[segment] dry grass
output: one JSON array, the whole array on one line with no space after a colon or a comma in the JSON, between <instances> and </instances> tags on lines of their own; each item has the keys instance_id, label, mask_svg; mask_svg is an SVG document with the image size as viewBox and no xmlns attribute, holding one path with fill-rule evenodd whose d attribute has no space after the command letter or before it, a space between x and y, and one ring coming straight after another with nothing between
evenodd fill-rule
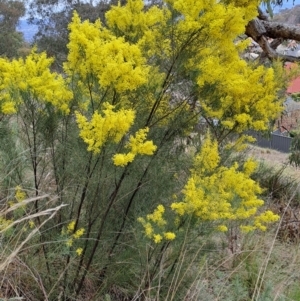
<instances>
[{"instance_id":1,"label":"dry grass","mask_svg":"<svg viewBox=\"0 0 300 301\"><path fill-rule=\"evenodd\" d=\"M258 160L258 161L262 161L266 164L273 167L280 169L284 166L285 167L284 174L285 175L293 178L300 181L300 169L290 165L289 162L289 158L288 160L289 154L287 153L283 153L272 149L264 148L259 147L251 145L248 149L248 156L252 156Z\"/></svg>"}]
</instances>

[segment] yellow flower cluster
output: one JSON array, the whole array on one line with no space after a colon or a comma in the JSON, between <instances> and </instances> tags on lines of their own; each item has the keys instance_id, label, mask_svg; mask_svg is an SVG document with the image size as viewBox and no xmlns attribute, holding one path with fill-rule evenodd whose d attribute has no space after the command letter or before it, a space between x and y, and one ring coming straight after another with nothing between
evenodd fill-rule
<instances>
[{"instance_id":1,"label":"yellow flower cluster","mask_svg":"<svg viewBox=\"0 0 300 301\"><path fill-rule=\"evenodd\" d=\"M254 222L254 224L255 228L259 229L263 231L264 231L268 228L266 228L266 224L269 224L267 223L278 221L279 217L278 215L274 215L274 214L272 211L268 210L255 217Z\"/></svg>"},{"instance_id":2,"label":"yellow flower cluster","mask_svg":"<svg viewBox=\"0 0 300 301\"><path fill-rule=\"evenodd\" d=\"M220 158L218 150L218 145L217 141L212 141L209 133L206 140L202 145L200 153L195 156L195 160L194 164L196 169L200 169L203 171L207 171L211 170L212 171L217 167L220 161Z\"/></svg>"},{"instance_id":3,"label":"yellow flower cluster","mask_svg":"<svg viewBox=\"0 0 300 301\"><path fill-rule=\"evenodd\" d=\"M148 68L138 46L130 44L121 37L117 37L111 33L108 29L103 28L99 20L93 24L88 21L81 22L77 13L74 13L73 19L69 26L70 33L68 46L69 50L68 59L64 66L65 72L70 75L79 74L83 82L90 75L94 75L98 80L101 87L112 87L118 92L131 91L146 83L148 78Z\"/></svg>"},{"instance_id":4,"label":"yellow flower cluster","mask_svg":"<svg viewBox=\"0 0 300 301\"><path fill-rule=\"evenodd\" d=\"M0 233L5 229L9 227L13 222L13 220L8 219L4 218L6 217L0 216Z\"/></svg>"},{"instance_id":5,"label":"yellow flower cluster","mask_svg":"<svg viewBox=\"0 0 300 301\"><path fill-rule=\"evenodd\" d=\"M75 221L70 222L67 226L67 233L72 233L74 231L75 225Z\"/></svg>"},{"instance_id":6,"label":"yellow flower cluster","mask_svg":"<svg viewBox=\"0 0 300 301\"><path fill-rule=\"evenodd\" d=\"M158 205L156 209L152 214L148 214L147 216L147 220L155 223L159 226L163 226L167 223L166 222L163 218L163 215L165 211L165 209L163 205Z\"/></svg>"},{"instance_id":7,"label":"yellow flower cluster","mask_svg":"<svg viewBox=\"0 0 300 301\"><path fill-rule=\"evenodd\" d=\"M176 236L175 233L169 231L165 231L165 226L166 228L167 223L163 216L165 211L165 209L163 205L158 205L156 209L154 210L152 214L148 214L146 218L146 219L141 217L137 220L143 225L145 234L148 238L153 239L154 243L159 243L163 241L164 239L168 241L170 241L174 240ZM157 231L154 230L156 229ZM159 231L160 233L157 232Z\"/></svg>"},{"instance_id":8,"label":"yellow flower cluster","mask_svg":"<svg viewBox=\"0 0 300 301\"><path fill-rule=\"evenodd\" d=\"M216 103L212 104L209 98L203 100L203 108L207 116L219 119L223 126L229 129L234 129L238 132L242 132L250 128L257 130L263 130L267 129L270 119L274 119L282 109L282 102L278 101L277 95L278 89L278 84L276 81L276 76L272 68L267 69L261 66L254 69L247 66L245 62L236 57L235 61L229 69L235 72L225 73L228 67L228 64L225 71L223 67L224 61L214 58L208 59L208 62L202 62L202 67L206 70L214 65L214 72L209 72L208 76L202 73L201 82L197 81L203 88L207 85L211 85L217 81L221 83L214 92L214 96L220 98ZM218 70L218 74L214 73ZM233 81L236 84L232 85Z\"/></svg>"},{"instance_id":9,"label":"yellow flower cluster","mask_svg":"<svg viewBox=\"0 0 300 301\"><path fill-rule=\"evenodd\" d=\"M128 38L129 40L136 41L141 38L151 30L152 31L156 24L160 23L163 19L163 11L155 6L151 6L146 12L144 9L144 1L140 0L128 0L125 6L121 6L119 3L117 6L113 6L106 14L106 18L108 26L116 32L121 34Z\"/></svg>"},{"instance_id":10,"label":"yellow flower cluster","mask_svg":"<svg viewBox=\"0 0 300 301\"><path fill-rule=\"evenodd\" d=\"M257 16L257 8L261 3L263 1L257 0L250 0L252 1L246 0L230 0L231 4L237 7L243 8L247 7L247 9L245 12L245 19L247 20L251 20L255 17Z\"/></svg>"},{"instance_id":11,"label":"yellow flower cluster","mask_svg":"<svg viewBox=\"0 0 300 301\"><path fill-rule=\"evenodd\" d=\"M185 57L183 64L189 74L198 74L193 80L198 84L200 103L199 108L207 118L218 119L220 124L229 130L235 129L238 133L249 129L262 130L266 129L270 119L275 118L282 108L282 104L277 98L277 92L282 86L277 79L280 67L268 68L251 66L240 58L240 53L247 47L248 41L237 41L237 37L243 33L247 23L257 15L257 0L206 1L180 0L166 0L164 5L160 8L155 6L145 9L143 0L130 0L124 5L113 6L106 14L106 23L108 27L103 26L99 20L94 23L87 21L82 22L76 12L69 26L70 32L70 39L68 60L65 65L65 73L71 76L77 73L83 82L91 78L96 78L102 88L112 88L118 93L122 93L135 90L142 85L156 82L157 75L163 79L165 75L161 69L155 75L147 64L154 61L158 58L167 62L179 57ZM169 106L169 97L164 97L156 111L168 112ZM133 157L129 154L125 156L117 156L119 162L130 162ZM9 112L14 109L8 105L3 109ZM153 94L144 97L153 102ZM162 104L167 104L167 108L162 108Z\"/></svg>"},{"instance_id":12,"label":"yellow flower cluster","mask_svg":"<svg viewBox=\"0 0 300 301\"><path fill-rule=\"evenodd\" d=\"M67 239L66 244L69 248L70 247L73 245L74 240L78 239L84 234L85 230L84 228L77 229L74 234L75 225L75 221L71 221L67 226L65 231L65 229L62 230L62 234L72 235ZM82 248L79 248L76 250L76 254L77 252L78 256L80 256L82 252ZM79 250L81 249L81 251Z\"/></svg>"},{"instance_id":13,"label":"yellow flower cluster","mask_svg":"<svg viewBox=\"0 0 300 301\"><path fill-rule=\"evenodd\" d=\"M26 193L23 191L22 190L21 186L17 185L19 186L16 186L15 191L15 199L19 202L23 201L26 197Z\"/></svg>"},{"instance_id":14,"label":"yellow flower cluster","mask_svg":"<svg viewBox=\"0 0 300 301\"><path fill-rule=\"evenodd\" d=\"M2 102L1 109L2 113L6 115L8 115L16 113L16 110L14 102L8 100L3 103ZM6 97L2 98L5 99L5 98Z\"/></svg>"},{"instance_id":15,"label":"yellow flower cluster","mask_svg":"<svg viewBox=\"0 0 300 301\"><path fill-rule=\"evenodd\" d=\"M158 58L159 57L166 59L174 53L171 43L171 39L166 34L169 30L170 20L172 15L171 11L164 5L160 8L154 5L150 7L145 8L145 2L142 0L128 0L126 4L122 6L118 4L117 6L112 6L111 10L106 13L106 21L109 27L116 35L125 37L125 40L136 44L142 51L145 57L151 60L154 57ZM152 69L151 72L151 81L155 80L155 76Z\"/></svg>"},{"instance_id":16,"label":"yellow flower cluster","mask_svg":"<svg viewBox=\"0 0 300 301\"><path fill-rule=\"evenodd\" d=\"M123 167L127 165L133 161L135 157L136 156L132 153L130 152L126 154L115 154L113 157L113 159L114 165Z\"/></svg>"},{"instance_id":17,"label":"yellow flower cluster","mask_svg":"<svg viewBox=\"0 0 300 301\"><path fill-rule=\"evenodd\" d=\"M243 33L248 22L257 16L257 8L259 1L255 0L243 0L221 1L212 0L204 1L182 0L166 0L180 15L174 25L173 31L176 45L180 48L181 42L190 37L194 41L186 46L190 50L190 55L185 62L185 66L189 72L193 71L198 75L195 79L198 85L201 112L209 119L218 119L223 126L229 130L234 128L238 133L249 129L262 130L267 129L270 119L274 119L282 109L282 102L278 100L277 93L283 86L277 78L282 78L282 67L275 64L271 68L252 66L242 59L240 55L249 42L238 42L237 37Z\"/></svg>"},{"instance_id":18,"label":"yellow flower cluster","mask_svg":"<svg viewBox=\"0 0 300 301\"><path fill-rule=\"evenodd\" d=\"M29 223L29 227L31 230L34 226L35 228L35 224L33 220L29 220L28 225Z\"/></svg>"},{"instance_id":19,"label":"yellow flower cluster","mask_svg":"<svg viewBox=\"0 0 300 301\"><path fill-rule=\"evenodd\" d=\"M69 234L73 233L73 234L72 235L74 239L78 239L79 238L83 235L85 231L84 228L77 229L74 234L73 232L74 232L75 226L75 221L70 222L67 226L67 234Z\"/></svg>"},{"instance_id":20,"label":"yellow flower cluster","mask_svg":"<svg viewBox=\"0 0 300 301\"><path fill-rule=\"evenodd\" d=\"M166 1L181 17L176 19L177 21L174 30L176 36L188 36L188 34L192 34L194 38L200 39L204 43L198 45L200 53L208 46L217 50L216 57L222 56L220 49L225 52L225 56L232 50L236 50L233 43L234 39L240 34L244 32L244 28L247 23L257 15L257 1L247 1L244 6L240 5L236 5L233 1L221 1L211 0L205 1L183 0L168 0ZM229 52L226 48L218 48L218 46L230 46ZM194 58L193 62L197 62Z\"/></svg>"},{"instance_id":21,"label":"yellow flower cluster","mask_svg":"<svg viewBox=\"0 0 300 301\"><path fill-rule=\"evenodd\" d=\"M137 154L146 155L153 155L157 147L153 144L153 141L148 141L150 140L145 141L149 128L143 128L145 129L140 129L135 135L135 136L130 135L129 141L125 147L130 148L130 152L126 154L118 154L114 155L113 160L114 164L117 166L125 166L129 163L132 162Z\"/></svg>"},{"instance_id":22,"label":"yellow flower cluster","mask_svg":"<svg viewBox=\"0 0 300 301\"><path fill-rule=\"evenodd\" d=\"M136 136L130 136L128 146L133 154L139 154L152 155L156 149L156 146L154 146L152 141L145 141L146 139L147 133L149 132L149 128L147 127L143 129L141 129L134 135Z\"/></svg>"},{"instance_id":23,"label":"yellow flower cluster","mask_svg":"<svg viewBox=\"0 0 300 301\"><path fill-rule=\"evenodd\" d=\"M76 254L79 256L81 256L82 252L83 252L83 248L77 248L76 250Z\"/></svg>"},{"instance_id":24,"label":"yellow flower cluster","mask_svg":"<svg viewBox=\"0 0 300 301\"><path fill-rule=\"evenodd\" d=\"M96 111L89 122L87 118L78 112L76 114L77 121L80 131L80 136L88 146L88 151L91 151L95 153L99 153L102 147L108 140L112 140L116 143L120 141L125 134L126 134L133 123L135 116L135 112L132 110L121 109L115 113L114 108L115 107L106 102L103 106L103 116Z\"/></svg>"},{"instance_id":25,"label":"yellow flower cluster","mask_svg":"<svg viewBox=\"0 0 300 301\"><path fill-rule=\"evenodd\" d=\"M275 222L279 217L270 211L264 212L258 216L258 209L265 203L256 196L262 192L258 184L249 177L256 168L256 163L251 159L245 162L242 170L239 170L239 165L235 163L230 167L218 166L218 151L214 143L208 135L203 145L202 149L195 159L195 168L191 171L191 175L183 191L184 197L183 201L179 202L173 202L171 205L172 210L179 216L188 215L194 215L201 221L216 221L220 223L219 228L220 231L227 231L227 226L221 223L228 221L250 222L251 226L243 225L241 229L257 229L266 230L265 224ZM212 149L212 155L208 156L208 148ZM213 163L210 162L211 158Z\"/></svg>"},{"instance_id":26,"label":"yellow flower cluster","mask_svg":"<svg viewBox=\"0 0 300 301\"><path fill-rule=\"evenodd\" d=\"M80 238L84 233L85 232L84 228L81 228L77 230L76 231L73 235L73 238L76 239Z\"/></svg>"},{"instance_id":27,"label":"yellow flower cluster","mask_svg":"<svg viewBox=\"0 0 300 301\"><path fill-rule=\"evenodd\" d=\"M25 98L30 98L42 104L46 102L51 103L56 108L66 113L69 113L69 103L72 98L72 92L67 87L65 81L62 76L49 70L53 60L48 58L45 53L38 54L34 49L26 59L21 59L10 61L5 58L0 58L0 97L1 111L5 114L11 114L16 112L18 105L22 104Z\"/></svg>"},{"instance_id":28,"label":"yellow flower cluster","mask_svg":"<svg viewBox=\"0 0 300 301\"><path fill-rule=\"evenodd\" d=\"M19 203L26 199L26 193L21 189L23 188L19 185L18 184L15 188L15 190L14 199L9 201L8 202L9 206L11 206L11 207L15 205L15 201L19 202ZM23 214L25 209L26 205L23 204L21 207L17 208L14 212L16 214L20 213L19 212Z\"/></svg>"}]
</instances>

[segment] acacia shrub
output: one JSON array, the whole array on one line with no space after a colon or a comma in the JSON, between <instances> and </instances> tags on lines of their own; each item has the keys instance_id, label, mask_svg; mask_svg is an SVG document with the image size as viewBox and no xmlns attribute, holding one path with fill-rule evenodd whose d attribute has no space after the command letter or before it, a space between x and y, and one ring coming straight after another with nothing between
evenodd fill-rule
<instances>
[{"instance_id":1,"label":"acacia shrub","mask_svg":"<svg viewBox=\"0 0 300 301\"><path fill-rule=\"evenodd\" d=\"M14 123L17 129L16 135L11 137L10 145L17 145L24 156L24 169L20 169L20 185L36 198L44 192L58 196L57 204L67 204L45 227L40 216L34 221L41 229L37 244L27 246L32 254L40 254L34 260L25 250L22 258L32 270L37 270L42 284L37 300L46 294L49 301L59 295L67 299L101 299L107 294L120 299L143 299L158 296L166 300L183 299L191 283L187 273L193 262L199 263L205 254L205 248L199 248L199 241L217 232L266 230L267 224L277 220L278 216L262 209L261 188L251 177L256 167L254 160L227 165L223 153L240 150L249 137L243 133L249 129L264 130L282 108L282 101L276 96L284 84L280 79L283 73L279 64L269 67L249 65L238 56L247 45L247 41L236 41L247 23L255 16L257 2L231 1L197 1L168 0L160 7L154 6L146 10L142 0L129 0L126 5L113 6L106 16L106 23L81 21L76 11L69 26L68 54L62 75L51 71L52 59L34 49L27 58L15 60L0 59L1 111L4 119ZM199 119L205 121L205 134L194 148L180 147L180 143L192 132ZM48 203L36 200L31 209L37 213L48 207Z\"/></svg>"}]
</instances>

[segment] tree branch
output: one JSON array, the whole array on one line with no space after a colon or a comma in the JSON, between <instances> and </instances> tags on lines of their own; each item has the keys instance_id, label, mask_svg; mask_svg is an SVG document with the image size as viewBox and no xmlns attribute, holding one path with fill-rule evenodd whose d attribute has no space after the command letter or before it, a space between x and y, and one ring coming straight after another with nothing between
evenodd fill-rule
<instances>
[{"instance_id":1,"label":"tree branch","mask_svg":"<svg viewBox=\"0 0 300 301\"><path fill-rule=\"evenodd\" d=\"M262 49L263 49L264 53L270 60L279 59L292 62L300 61L300 57L291 56L277 53L276 48L280 45L278 41L282 41L284 39L290 39L300 41L300 27L290 25L276 22L272 22L256 18L248 23L246 27L246 34L259 44ZM275 39L281 39L274 42L273 40L270 44L267 37Z\"/></svg>"},{"instance_id":2,"label":"tree branch","mask_svg":"<svg viewBox=\"0 0 300 301\"><path fill-rule=\"evenodd\" d=\"M271 38L277 38L290 39L300 41L300 27L298 26L290 25L285 23L273 22L263 20L259 20L262 24L264 27L266 31L266 35Z\"/></svg>"}]
</instances>

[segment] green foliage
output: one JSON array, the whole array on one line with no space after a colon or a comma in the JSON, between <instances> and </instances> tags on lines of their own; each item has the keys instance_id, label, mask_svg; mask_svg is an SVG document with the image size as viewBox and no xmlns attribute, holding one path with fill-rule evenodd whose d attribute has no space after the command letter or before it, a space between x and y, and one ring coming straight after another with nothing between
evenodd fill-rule
<instances>
[{"instance_id":1,"label":"green foliage","mask_svg":"<svg viewBox=\"0 0 300 301\"><path fill-rule=\"evenodd\" d=\"M25 7L23 2L19 1L15 1L1 0L0 3L0 53L1 56L6 56L11 58L19 56L19 49L23 46L24 42L22 34L16 31L16 27L20 17L22 17L25 13Z\"/></svg>"},{"instance_id":2,"label":"green foliage","mask_svg":"<svg viewBox=\"0 0 300 301\"><path fill-rule=\"evenodd\" d=\"M297 182L294 178L285 174L287 168L286 164L279 168L273 166L269 166L265 163L261 162L258 167L253 176L255 180L259 182L261 187L264 189L264 193L266 197L270 197L274 201L283 199L287 199L291 198L296 201L298 196L295 192L296 192Z\"/></svg>"},{"instance_id":3,"label":"green foliage","mask_svg":"<svg viewBox=\"0 0 300 301\"><path fill-rule=\"evenodd\" d=\"M68 42L68 25L71 20L73 11L76 10L83 20L89 20L93 22L100 17L103 21L104 19L105 12L108 11L111 5L116 5L118 1L98 1L95 3L84 1L65 1L55 0L41 1L35 0L29 2L29 9L28 13L30 17L29 20L38 26L38 31L34 38L34 42L40 51L46 51L48 55L55 57L54 68L59 71L62 71L62 64L66 59L68 52L67 46ZM56 10L57 5L63 8L60 12Z\"/></svg>"},{"instance_id":4,"label":"green foliage","mask_svg":"<svg viewBox=\"0 0 300 301\"><path fill-rule=\"evenodd\" d=\"M291 290L292 291L288 294L288 298L291 300L295 300L295 301L300 299L300 292L299 287L295 285Z\"/></svg>"},{"instance_id":5,"label":"green foliage","mask_svg":"<svg viewBox=\"0 0 300 301\"><path fill-rule=\"evenodd\" d=\"M295 165L295 167L298 167L300 164L300 136L298 132L293 138L291 146L291 152L289 156L289 162L291 165Z\"/></svg>"},{"instance_id":6,"label":"green foliage","mask_svg":"<svg viewBox=\"0 0 300 301\"><path fill-rule=\"evenodd\" d=\"M292 99L297 102L299 102L300 100L300 94L298 93L295 93L291 94Z\"/></svg>"}]
</instances>

